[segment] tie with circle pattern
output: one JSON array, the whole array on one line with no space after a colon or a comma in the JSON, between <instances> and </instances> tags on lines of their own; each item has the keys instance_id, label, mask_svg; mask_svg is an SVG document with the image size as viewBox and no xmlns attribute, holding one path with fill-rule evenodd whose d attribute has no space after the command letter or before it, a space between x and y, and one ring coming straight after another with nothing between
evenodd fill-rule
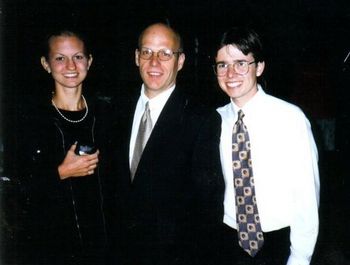
<instances>
[{"instance_id":1,"label":"tie with circle pattern","mask_svg":"<svg viewBox=\"0 0 350 265\"><path fill-rule=\"evenodd\" d=\"M263 245L264 240L259 217L256 201L251 157L250 152L250 142L247 128L243 122L244 113L239 109L237 122L234 125L232 137L232 156L233 170L236 205L236 209L237 227L239 244L250 256L254 257Z\"/></svg>"},{"instance_id":2,"label":"tie with circle pattern","mask_svg":"<svg viewBox=\"0 0 350 265\"><path fill-rule=\"evenodd\" d=\"M141 158L142 153L145 146L152 131L153 126L150 114L149 102L147 102L145 106L145 110L141 119L137 136L134 149L133 158L132 157L130 172L131 170L131 181L133 181L134 175L135 175L138 164Z\"/></svg>"}]
</instances>

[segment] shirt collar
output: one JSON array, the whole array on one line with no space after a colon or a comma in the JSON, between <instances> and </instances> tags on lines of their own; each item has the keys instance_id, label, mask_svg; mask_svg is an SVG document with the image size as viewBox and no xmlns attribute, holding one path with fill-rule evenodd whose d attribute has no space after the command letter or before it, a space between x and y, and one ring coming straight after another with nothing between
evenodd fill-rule
<instances>
[{"instance_id":1,"label":"shirt collar","mask_svg":"<svg viewBox=\"0 0 350 265\"><path fill-rule=\"evenodd\" d=\"M254 107L262 96L266 94L265 93L261 86L261 85L258 84L257 87L257 92L243 107L239 107L234 103L232 99L231 100L231 104L233 112L237 115L238 111L242 109L243 113L248 113L253 110Z\"/></svg>"},{"instance_id":2,"label":"shirt collar","mask_svg":"<svg viewBox=\"0 0 350 265\"><path fill-rule=\"evenodd\" d=\"M171 94L173 92L175 88L175 84L168 89L167 89L159 94L155 97L151 99L148 98L145 94L145 90L144 83L141 88L141 99L144 106L148 101L149 103L149 107L151 111L156 108L160 108L164 106Z\"/></svg>"}]
</instances>

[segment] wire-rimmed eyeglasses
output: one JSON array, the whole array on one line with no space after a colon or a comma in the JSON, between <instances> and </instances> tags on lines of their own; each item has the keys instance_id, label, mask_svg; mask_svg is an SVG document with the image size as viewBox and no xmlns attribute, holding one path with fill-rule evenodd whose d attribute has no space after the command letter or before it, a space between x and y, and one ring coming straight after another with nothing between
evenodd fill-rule
<instances>
[{"instance_id":1,"label":"wire-rimmed eyeglasses","mask_svg":"<svg viewBox=\"0 0 350 265\"><path fill-rule=\"evenodd\" d=\"M240 75L243 75L249 72L249 66L254 63L255 63L255 61L247 62L249 61L240 60L238 61L236 61L233 63L218 62L215 64L213 66L214 73L218 76L222 76L226 75L228 70L231 65L236 73Z\"/></svg>"},{"instance_id":2,"label":"wire-rimmed eyeglasses","mask_svg":"<svg viewBox=\"0 0 350 265\"><path fill-rule=\"evenodd\" d=\"M150 60L153 56L154 52L157 56L158 59L162 61L167 61L172 59L175 54L181 54L182 52L181 50L177 51L173 51L169 49L161 49L156 52L148 48L144 47L142 47L142 48L138 50L140 58L147 60Z\"/></svg>"}]
</instances>

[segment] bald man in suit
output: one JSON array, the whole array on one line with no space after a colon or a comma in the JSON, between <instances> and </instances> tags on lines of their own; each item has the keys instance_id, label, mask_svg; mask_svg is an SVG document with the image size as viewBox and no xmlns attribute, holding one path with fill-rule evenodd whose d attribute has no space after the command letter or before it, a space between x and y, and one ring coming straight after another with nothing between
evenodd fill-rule
<instances>
[{"instance_id":1,"label":"bald man in suit","mask_svg":"<svg viewBox=\"0 0 350 265\"><path fill-rule=\"evenodd\" d=\"M200 227L222 221L223 209L223 176L216 173L221 171L215 166L220 166L218 145L220 132L220 120L219 115L193 102L176 83L176 78L185 61L180 35L167 24L157 23L149 26L141 33L135 55L135 60L143 82L140 92L133 97L118 98L115 137L112 147L115 153L112 157L116 159L113 163L112 177L115 182L112 186L116 188L115 195L115 214L117 227L114 240L118 246L119 260L122 264L196 264L195 251L199 237ZM136 167L134 162L139 128L146 109L152 130Z\"/></svg>"}]
</instances>

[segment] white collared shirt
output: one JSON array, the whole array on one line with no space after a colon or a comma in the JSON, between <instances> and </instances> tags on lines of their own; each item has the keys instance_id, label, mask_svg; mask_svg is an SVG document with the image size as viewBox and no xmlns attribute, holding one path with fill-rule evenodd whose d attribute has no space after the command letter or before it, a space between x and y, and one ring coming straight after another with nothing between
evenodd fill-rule
<instances>
[{"instance_id":1,"label":"white collared shirt","mask_svg":"<svg viewBox=\"0 0 350 265\"><path fill-rule=\"evenodd\" d=\"M149 103L150 113L152 121L153 127L154 128L159 116L165 105L170 96L175 89L175 85L166 90L150 100L145 94L144 83L141 88L141 92L136 107L133 120L132 131L130 140L129 159L130 167L131 165L131 161L133 156L134 148L139 127L140 122L143 114L145 110L145 106L148 101Z\"/></svg>"},{"instance_id":2,"label":"white collared shirt","mask_svg":"<svg viewBox=\"0 0 350 265\"><path fill-rule=\"evenodd\" d=\"M310 123L301 110L296 106L266 94L259 85L258 91L251 100L244 105L242 109L245 115L243 121L247 127L251 144L251 152L257 204L263 231L268 232L290 226L291 254L287 264L300 265L309 264L313 253L318 233L319 177L317 160L318 160L317 148L312 133ZM217 109L222 118L222 129L220 143L220 152L222 168L226 184L224 203L225 212L223 221L232 228L236 228L236 214L234 194L232 163L232 130L237 118L238 106L232 102Z\"/></svg>"}]
</instances>

